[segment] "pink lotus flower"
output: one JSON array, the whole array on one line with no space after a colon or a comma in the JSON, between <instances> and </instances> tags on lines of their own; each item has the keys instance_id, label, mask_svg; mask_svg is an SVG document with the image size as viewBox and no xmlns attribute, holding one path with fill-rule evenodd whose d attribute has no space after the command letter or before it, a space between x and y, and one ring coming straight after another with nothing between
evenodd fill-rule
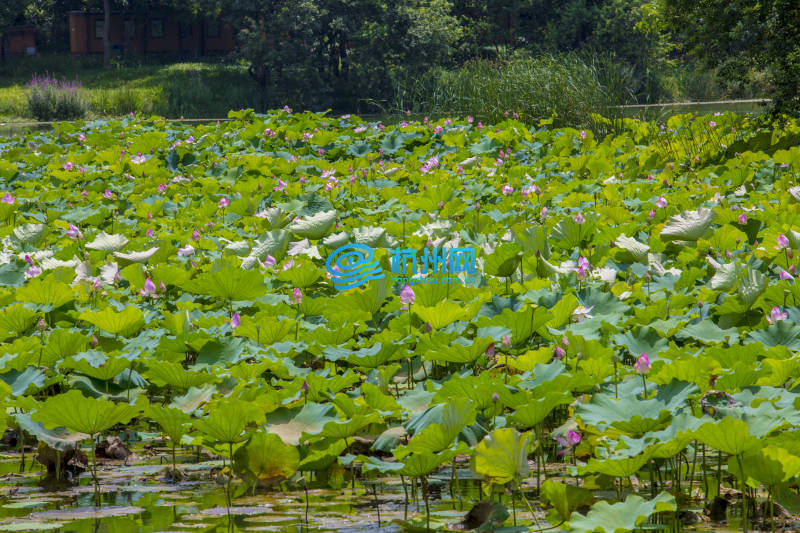
<instances>
[{"instance_id":1,"label":"pink lotus flower","mask_svg":"<svg viewBox=\"0 0 800 533\"><path fill-rule=\"evenodd\" d=\"M784 312L781 312L780 308L776 306L777 307L773 307L770 313L766 318L767 322L771 325L784 320L788 319L788 313Z\"/></svg>"},{"instance_id":2,"label":"pink lotus flower","mask_svg":"<svg viewBox=\"0 0 800 533\"><path fill-rule=\"evenodd\" d=\"M228 207L230 202L228 198L223 196L219 201L218 206L219 208L224 209Z\"/></svg>"},{"instance_id":3,"label":"pink lotus flower","mask_svg":"<svg viewBox=\"0 0 800 533\"><path fill-rule=\"evenodd\" d=\"M514 188L509 185L503 185L501 189L503 195L507 196L512 194L514 192Z\"/></svg>"},{"instance_id":4,"label":"pink lotus flower","mask_svg":"<svg viewBox=\"0 0 800 533\"><path fill-rule=\"evenodd\" d=\"M166 190L168 186L166 183L163 183L158 185L158 192L161 194L163 194Z\"/></svg>"},{"instance_id":5,"label":"pink lotus flower","mask_svg":"<svg viewBox=\"0 0 800 533\"><path fill-rule=\"evenodd\" d=\"M32 259L31 256L27 254L25 254L24 258L23 258L25 262L31 265L35 264L34 263L33 257Z\"/></svg>"},{"instance_id":6,"label":"pink lotus flower","mask_svg":"<svg viewBox=\"0 0 800 533\"><path fill-rule=\"evenodd\" d=\"M562 337L561 341L561 345L565 347L569 346L569 339L568 341L567 337Z\"/></svg>"},{"instance_id":7,"label":"pink lotus flower","mask_svg":"<svg viewBox=\"0 0 800 533\"><path fill-rule=\"evenodd\" d=\"M240 316L237 312L231 317L230 322L231 328L235 330L236 329L241 325L241 321Z\"/></svg>"},{"instance_id":8,"label":"pink lotus flower","mask_svg":"<svg viewBox=\"0 0 800 533\"><path fill-rule=\"evenodd\" d=\"M273 191L282 191L286 188L287 184L287 183L280 179L278 179L278 183L274 188L273 186Z\"/></svg>"},{"instance_id":9,"label":"pink lotus flower","mask_svg":"<svg viewBox=\"0 0 800 533\"><path fill-rule=\"evenodd\" d=\"M14 204L15 202L15 197L13 196L9 193L5 193L5 194L0 201L3 203L10 204Z\"/></svg>"},{"instance_id":10,"label":"pink lotus flower","mask_svg":"<svg viewBox=\"0 0 800 533\"><path fill-rule=\"evenodd\" d=\"M785 270L781 270L779 274L779 279L782 280L792 280L793 276Z\"/></svg>"},{"instance_id":11,"label":"pink lotus flower","mask_svg":"<svg viewBox=\"0 0 800 533\"><path fill-rule=\"evenodd\" d=\"M648 214L648 219L652 220L655 216L655 211L651 209Z\"/></svg>"},{"instance_id":12,"label":"pink lotus flower","mask_svg":"<svg viewBox=\"0 0 800 533\"><path fill-rule=\"evenodd\" d=\"M495 353L495 344L491 343L487 348L485 352L486 356L490 358L494 357Z\"/></svg>"},{"instance_id":13,"label":"pink lotus flower","mask_svg":"<svg viewBox=\"0 0 800 533\"><path fill-rule=\"evenodd\" d=\"M294 260L295 259L291 258L283 265L282 269L283 271L287 271L295 266Z\"/></svg>"},{"instance_id":14,"label":"pink lotus flower","mask_svg":"<svg viewBox=\"0 0 800 533\"><path fill-rule=\"evenodd\" d=\"M152 238L154 234L154 232L152 228L148 228L148 229L146 232L146 236Z\"/></svg>"},{"instance_id":15,"label":"pink lotus flower","mask_svg":"<svg viewBox=\"0 0 800 533\"><path fill-rule=\"evenodd\" d=\"M553 351L554 351L554 356L555 358L560 360L561 359L566 355L566 351L560 346L556 346Z\"/></svg>"},{"instance_id":16,"label":"pink lotus flower","mask_svg":"<svg viewBox=\"0 0 800 533\"><path fill-rule=\"evenodd\" d=\"M557 452L557 455L563 455L576 446L580 443L581 439L581 435L577 432L573 430L569 430L565 439L564 437L556 436L555 439L559 444L563 448Z\"/></svg>"},{"instance_id":17,"label":"pink lotus flower","mask_svg":"<svg viewBox=\"0 0 800 533\"><path fill-rule=\"evenodd\" d=\"M778 244L778 248L776 249L782 249L787 248L790 244L790 242L788 238L783 234L779 235L779 236L777 240Z\"/></svg>"},{"instance_id":18,"label":"pink lotus flower","mask_svg":"<svg viewBox=\"0 0 800 533\"><path fill-rule=\"evenodd\" d=\"M62 166L63 169L67 171L70 171L74 169L74 163L67 161Z\"/></svg>"},{"instance_id":19,"label":"pink lotus flower","mask_svg":"<svg viewBox=\"0 0 800 533\"><path fill-rule=\"evenodd\" d=\"M156 291L156 287L154 283L151 278L147 278L144 284L144 288L140 290L140 296L148 296L157 297Z\"/></svg>"},{"instance_id":20,"label":"pink lotus flower","mask_svg":"<svg viewBox=\"0 0 800 533\"><path fill-rule=\"evenodd\" d=\"M31 278L38 277L42 272L41 268L35 265L33 265L27 269L25 273L25 278L29 279Z\"/></svg>"},{"instance_id":21,"label":"pink lotus flower","mask_svg":"<svg viewBox=\"0 0 800 533\"><path fill-rule=\"evenodd\" d=\"M114 195L109 189L106 189L103 194L103 196L107 199L113 199Z\"/></svg>"},{"instance_id":22,"label":"pink lotus flower","mask_svg":"<svg viewBox=\"0 0 800 533\"><path fill-rule=\"evenodd\" d=\"M188 244L178 250L177 255L187 257L192 255L195 253L195 249L189 244Z\"/></svg>"},{"instance_id":23,"label":"pink lotus flower","mask_svg":"<svg viewBox=\"0 0 800 533\"><path fill-rule=\"evenodd\" d=\"M581 139L586 139L586 132L585 130L581 130L579 134L579 135Z\"/></svg>"},{"instance_id":24,"label":"pink lotus flower","mask_svg":"<svg viewBox=\"0 0 800 533\"><path fill-rule=\"evenodd\" d=\"M650 371L651 367L651 363L648 354L643 352L637 360L634 365L634 370L639 374L646 374Z\"/></svg>"},{"instance_id":25,"label":"pink lotus flower","mask_svg":"<svg viewBox=\"0 0 800 533\"><path fill-rule=\"evenodd\" d=\"M548 210L546 206L543 206L540 212L540 218L544 219L546 218L548 214Z\"/></svg>"},{"instance_id":26,"label":"pink lotus flower","mask_svg":"<svg viewBox=\"0 0 800 533\"><path fill-rule=\"evenodd\" d=\"M80 143L82 143L86 141L86 137L83 133L79 133L81 134L78 134L77 138Z\"/></svg>"},{"instance_id":27,"label":"pink lotus flower","mask_svg":"<svg viewBox=\"0 0 800 533\"><path fill-rule=\"evenodd\" d=\"M275 266L277 262L275 258L269 254L267 254L263 263L266 266L271 267Z\"/></svg>"},{"instance_id":28,"label":"pink lotus flower","mask_svg":"<svg viewBox=\"0 0 800 533\"><path fill-rule=\"evenodd\" d=\"M137 156L133 157L132 160L133 163L138 165L143 163L146 161L146 157L140 153L138 153Z\"/></svg>"},{"instance_id":29,"label":"pink lotus flower","mask_svg":"<svg viewBox=\"0 0 800 533\"><path fill-rule=\"evenodd\" d=\"M740 213L738 217L738 223L741 225L746 225L748 220L746 214L744 213Z\"/></svg>"},{"instance_id":30,"label":"pink lotus flower","mask_svg":"<svg viewBox=\"0 0 800 533\"><path fill-rule=\"evenodd\" d=\"M580 212L575 217L574 219L575 223L579 224L579 225L584 223L585 221L585 219Z\"/></svg>"},{"instance_id":31,"label":"pink lotus flower","mask_svg":"<svg viewBox=\"0 0 800 533\"><path fill-rule=\"evenodd\" d=\"M415 294L413 290L409 285L405 285L400 294L400 300L404 307L413 304L415 301Z\"/></svg>"},{"instance_id":32,"label":"pink lotus flower","mask_svg":"<svg viewBox=\"0 0 800 533\"><path fill-rule=\"evenodd\" d=\"M65 231L66 235L70 237L73 240L79 240L83 238L83 235L77 227L72 224L70 224L68 229Z\"/></svg>"},{"instance_id":33,"label":"pink lotus flower","mask_svg":"<svg viewBox=\"0 0 800 533\"><path fill-rule=\"evenodd\" d=\"M198 241L201 236L201 234L198 229L194 229L192 235L192 240Z\"/></svg>"},{"instance_id":34,"label":"pink lotus flower","mask_svg":"<svg viewBox=\"0 0 800 533\"><path fill-rule=\"evenodd\" d=\"M509 349L511 347L511 343L510 336L505 334L502 338L501 347L505 350Z\"/></svg>"},{"instance_id":35,"label":"pink lotus flower","mask_svg":"<svg viewBox=\"0 0 800 533\"><path fill-rule=\"evenodd\" d=\"M659 208L662 208L666 207L667 203L667 200L662 196L660 196L657 200L655 205Z\"/></svg>"},{"instance_id":36,"label":"pink lotus flower","mask_svg":"<svg viewBox=\"0 0 800 533\"><path fill-rule=\"evenodd\" d=\"M295 289L294 287L290 300L293 305L300 305L302 302L302 297L303 299L302 293L300 289L296 287Z\"/></svg>"}]
</instances>

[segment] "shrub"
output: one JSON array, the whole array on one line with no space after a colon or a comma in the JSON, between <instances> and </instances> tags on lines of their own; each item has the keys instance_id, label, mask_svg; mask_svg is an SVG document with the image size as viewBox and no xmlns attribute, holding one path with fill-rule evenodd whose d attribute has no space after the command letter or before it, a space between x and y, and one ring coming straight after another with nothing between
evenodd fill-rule
<instances>
[{"instance_id":1,"label":"shrub","mask_svg":"<svg viewBox=\"0 0 800 533\"><path fill-rule=\"evenodd\" d=\"M35 73L28 86L27 102L30 115L40 121L61 120L73 120L83 118L88 110L88 102L82 86L78 81L70 82L65 79L57 80L45 73L44 77Z\"/></svg>"}]
</instances>

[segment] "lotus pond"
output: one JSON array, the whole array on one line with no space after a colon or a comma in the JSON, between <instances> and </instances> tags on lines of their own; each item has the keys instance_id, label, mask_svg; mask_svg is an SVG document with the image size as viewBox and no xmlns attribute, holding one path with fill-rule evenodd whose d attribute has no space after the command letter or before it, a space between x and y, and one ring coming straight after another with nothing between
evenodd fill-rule
<instances>
[{"instance_id":1,"label":"lotus pond","mask_svg":"<svg viewBox=\"0 0 800 533\"><path fill-rule=\"evenodd\" d=\"M387 124L285 109L267 114L233 111L229 122L188 126L136 115L117 121L57 124L53 129L0 138L0 396L5 412L0 467L0 530L123 531L267 530L374 531L432 530L616 532L647 530L797 530L800 510L800 324L796 254L800 246L800 125L729 114L671 117L664 125L630 120L605 124L613 135L509 120L490 126L468 118Z\"/></svg>"}]
</instances>

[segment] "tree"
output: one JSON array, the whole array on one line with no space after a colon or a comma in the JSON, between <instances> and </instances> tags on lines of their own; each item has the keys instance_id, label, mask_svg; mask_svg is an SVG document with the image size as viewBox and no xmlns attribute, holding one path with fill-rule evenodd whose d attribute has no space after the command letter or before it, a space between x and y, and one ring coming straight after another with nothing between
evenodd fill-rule
<instances>
[{"instance_id":1,"label":"tree","mask_svg":"<svg viewBox=\"0 0 800 533\"><path fill-rule=\"evenodd\" d=\"M382 0L219 0L218 12L236 28L240 55L249 64L249 72L262 90L262 108L286 103L306 107L327 107L358 111L364 97L389 94L391 81L398 71L435 66L448 60L461 33L459 21L451 15L452 5L449 0L404 0L389 2Z\"/></svg>"},{"instance_id":2,"label":"tree","mask_svg":"<svg viewBox=\"0 0 800 533\"><path fill-rule=\"evenodd\" d=\"M796 0L712 0L658 0L660 10L667 24L672 28L688 50L696 55L712 67L718 67L728 81L742 79L744 73L751 68L767 67L774 88L773 111L794 114L800 113L800 3Z\"/></svg>"}]
</instances>

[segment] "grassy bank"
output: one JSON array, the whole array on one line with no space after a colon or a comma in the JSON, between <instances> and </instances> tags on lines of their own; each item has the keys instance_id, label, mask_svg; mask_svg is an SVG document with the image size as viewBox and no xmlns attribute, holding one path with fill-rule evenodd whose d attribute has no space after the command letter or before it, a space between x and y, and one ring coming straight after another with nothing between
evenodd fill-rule
<instances>
[{"instance_id":1,"label":"grassy bank","mask_svg":"<svg viewBox=\"0 0 800 533\"><path fill-rule=\"evenodd\" d=\"M376 114L373 118L392 120L411 111L413 117L473 116L485 122L496 122L515 113L527 123L554 117L555 124L594 127L592 115L597 113L610 118L631 117L653 120L684 112L736 111L757 112L764 107L757 104L713 106L701 109L680 106L642 109L617 107L642 100L630 90L635 85L630 71L607 56L575 55L544 55L501 62L473 61L454 69L433 69L422 75L397 75L393 82L392 94L365 97ZM27 105L28 83L35 74L81 82L88 118L121 116L131 112L162 115L172 118L213 118L226 116L230 109L252 108L260 111L274 104L268 94L262 95L248 73L245 65L229 57L193 59L179 58L127 57L115 60L112 70L102 70L101 57L60 55L20 59L0 63L0 122L28 122L36 120ZM672 101L714 100L728 96L719 92L708 73L701 79L682 71L678 77ZM352 109L335 109L334 112L349 113ZM754 94L741 94L736 97L750 97Z\"/></svg>"},{"instance_id":2,"label":"grassy bank","mask_svg":"<svg viewBox=\"0 0 800 533\"><path fill-rule=\"evenodd\" d=\"M111 70L103 70L99 57L75 57L64 55L39 58L21 59L0 64L0 121L29 121L33 118L28 110L26 97L27 85L34 73L47 73L54 78L80 82L83 86L90 116L118 116L133 112L150 113L173 117L191 117L226 116L229 109L260 107L260 96L245 67L223 58L175 62L168 64L140 59L116 63Z\"/></svg>"}]
</instances>

